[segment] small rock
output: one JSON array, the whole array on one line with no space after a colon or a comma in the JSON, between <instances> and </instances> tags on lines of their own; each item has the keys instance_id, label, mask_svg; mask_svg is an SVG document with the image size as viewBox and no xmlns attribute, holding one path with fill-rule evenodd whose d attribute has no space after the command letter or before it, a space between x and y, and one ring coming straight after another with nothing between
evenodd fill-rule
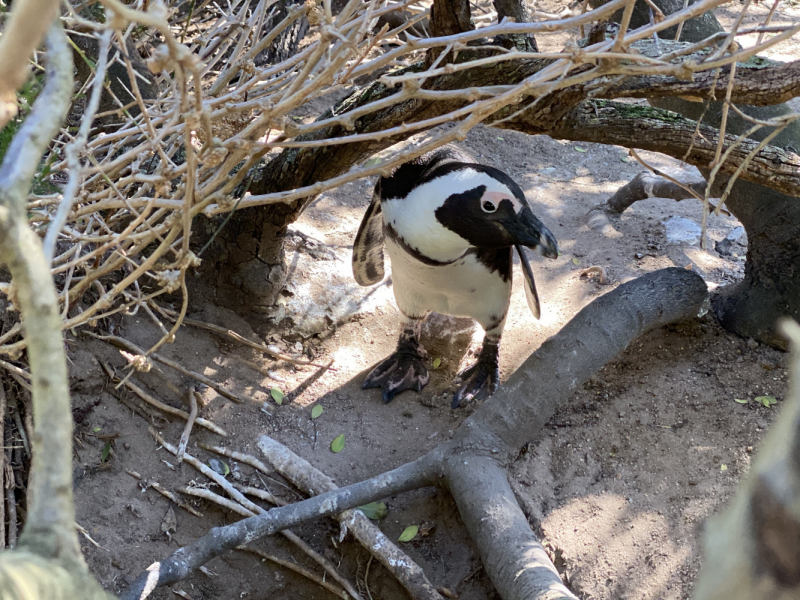
<instances>
[{"instance_id":1,"label":"small rock","mask_svg":"<svg viewBox=\"0 0 800 600\"><path fill-rule=\"evenodd\" d=\"M734 243L736 243L744 246L748 244L747 234L743 226L739 226L730 231L725 239L727 239Z\"/></svg>"},{"instance_id":2,"label":"small rock","mask_svg":"<svg viewBox=\"0 0 800 600\"><path fill-rule=\"evenodd\" d=\"M735 254L742 257L746 252L747 244L747 236L744 227L738 226L729 232L726 238L716 243L715 248L718 253L723 256L731 256Z\"/></svg>"},{"instance_id":3,"label":"small rock","mask_svg":"<svg viewBox=\"0 0 800 600\"><path fill-rule=\"evenodd\" d=\"M759 346L758 342L751 337L747 341L747 347L752 350L755 350Z\"/></svg>"},{"instance_id":4,"label":"small rock","mask_svg":"<svg viewBox=\"0 0 800 600\"><path fill-rule=\"evenodd\" d=\"M700 225L688 219L681 217L673 216L664 221L665 230L667 243L681 245L685 244L690 245L698 245L701 239L702 231Z\"/></svg>"}]
</instances>

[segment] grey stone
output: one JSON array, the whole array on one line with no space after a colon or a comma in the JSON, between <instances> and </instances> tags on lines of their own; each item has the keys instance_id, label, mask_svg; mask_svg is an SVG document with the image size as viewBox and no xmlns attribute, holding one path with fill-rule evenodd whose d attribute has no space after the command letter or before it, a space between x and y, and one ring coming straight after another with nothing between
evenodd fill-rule
<instances>
[{"instance_id":1,"label":"grey stone","mask_svg":"<svg viewBox=\"0 0 800 600\"><path fill-rule=\"evenodd\" d=\"M702 234L702 228L695 222L685 218L676 216L672 216L664 221L667 244L686 245L699 245Z\"/></svg>"}]
</instances>

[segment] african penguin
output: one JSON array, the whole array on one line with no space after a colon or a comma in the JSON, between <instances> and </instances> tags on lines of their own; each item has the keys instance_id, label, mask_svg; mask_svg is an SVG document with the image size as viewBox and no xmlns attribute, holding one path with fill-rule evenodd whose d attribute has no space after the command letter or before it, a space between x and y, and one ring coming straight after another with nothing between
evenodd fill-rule
<instances>
[{"instance_id":1,"label":"african penguin","mask_svg":"<svg viewBox=\"0 0 800 600\"><path fill-rule=\"evenodd\" d=\"M396 352L378 364L363 382L362 389L380 387L387 404L399 393L408 389L419 391L430 381L424 360L428 355L420 343L421 324L430 312L473 317L485 330L482 349L475 364L460 374L463 383L454 395L452 405L455 409L465 400L485 398L496 390L499 378L498 349L509 306L512 284L512 247L516 248L521 261L528 304L535 317L540 318L540 307L531 267L521 246L531 247L550 259L558 256L557 242L553 235L532 212L520 187L506 174L495 168L479 164L459 150L448 146L397 167L392 175L378 179L371 203L359 227L353 250L353 273L357 282L365 287L379 282L384 278L383 249L385 244L391 261L394 293L404 321Z\"/></svg>"}]
</instances>

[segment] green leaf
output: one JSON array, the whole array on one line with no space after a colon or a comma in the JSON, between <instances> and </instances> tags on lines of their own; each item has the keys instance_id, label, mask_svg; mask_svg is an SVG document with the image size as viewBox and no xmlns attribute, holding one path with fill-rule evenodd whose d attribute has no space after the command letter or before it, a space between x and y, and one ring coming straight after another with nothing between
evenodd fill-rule
<instances>
[{"instance_id":1,"label":"green leaf","mask_svg":"<svg viewBox=\"0 0 800 600\"><path fill-rule=\"evenodd\" d=\"M101 455L101 462L106 462L108 459L111 449L111 443L109 440L103 447Z\"/></svg>"},{"instance_id":2,"label":"green leaf","mask_svg":"<svg viewBox=\"0 0 800 600\"><path fill-rule=\"evenodd\" d=\"M376 520L382 519L388 515L388 509L385 503L379 502L371 502L371 503L358 507L369 519Z\"/></svg>"},{"instance_id":3,"label":"green leaf","mask_svg":"<svg viewBox=\"0 0 800 600\"><path fill-rule=\"evenodd\" d=\"M749 400L745 399L734 399L734 402L742 404L747 404Z\"/></svg>"},{"instance_id":4,"label":"green leaf","mask_svg":"<svg viewBox=\"0 0 800 600\"><path fill-rule=\"evenodd\" d=\"M575 256L572 260L573 264L578 265L582 264L581 263L580 259L579 259L576 257Z\"/></svg>"},{"instance_id":5,"label":"green leaf","mask_svg":"<svg viewBox=\"0 0 800 600\"><path fill-rule=\"evenodd\" d=\"M223 461L216 458L212 458L208 460L208 464L212 470L221 475L226 476L230 473L230 469L228 465Z\"/></svg>"},{"instance_id":6,"label":"green leaf","mask_svg":"<svg viewBox=\"0 0 800 600\"><path fill-rule=\"evenodd\" d=\"M504 141L504 138L499 136L498 135L496 139L502 141Z\"/></svg>"},{"instance_id":7,"label":"green leaf","mask_svg":"<svg viewBox=\"0 0 800 600\"><path fill-rule=\"evenodd\" d=\"M311 419L316 419L321 416L324 410L322 406L318 404L312 408L311 415Z\"/></svg>"},{"instance_id":8,"label":"green leaf","mask_svg":"<svg viewBox=\"0 0 800 600\"><path fill-rule=\"evenodd\" d=\"M754 400L759 403L768 408L772 405L777 403L777 399L771 396L757 396Z\"/></svg>"},{"instance_id":9,"label":"green leaf","mask_svg":"<svg viewBox=\"0 0 800 600\"><path fill-rule=\"evenodd\" d=\"M576 146L574 149L579 152L584 153L588 152L586 148L578 147Z\"/></svg>"},{"instance_id":10,"label":"green leaf","mask_svg":"<svg viewBox=\"0 0 800 600\"><path fill-rule=\"evenodd\" d=\"M438 357L434 359L433 362L432 366L434 370L438 369L441 365L442 361L440 357L439 359Z\"/></svg>"},{"instance_id":11,"label":"green leaf","mask_svg":"<svg viewBox=\"0 0 800 600\"><path fill-rule=\"evenodd\" d=\"M95 427L91 430L96 433L96 432L100 432L102 428L98 426Z\"/></svg>"},{"instance_id":12,"label":"green leaf","mask_svg":"<svg viewBox=\"0 0 800 600\"><path fill-rule=\"evenodd\" d=\"M342 451L344 447L345 443L345 434L341 434L332 441L331 445L331 449L334 453L338 453Z\"/></svg>"},{"instance_id":13,"label":"green leaf","mask_svg":"<svg viewBox=\"0 0 800 600\"><path fill-rule=\"evenodd\" d=\"M722 464L720 467L720 470L724 472L725 470L726 472L728 468L726 464Z\"/></svg>"},{"instance_id":14,"label":"green leaf","mask_svg":"<svg viewBox=\"0 0 800 600\"><path fill-rule=\"evenodd\" d=\"M413 525L406 527L399 537L397 541L404 542L408 542L414 539L418 533L419 527L416 525Z\"/></svg>"},{"instance_id":15,"label":"green leaf","mask_svg":"<svg viewBox=\"0 0 800 600\"><path fill-rule=\"evenodd\" d=\"M622 159L621 157L621 162L627 163L630 162L630 158L628 157L623 157Z\"/></svg>"},{"instance_id":16,"label":"green leaf","mask_svg":"<svg viewBox=\"0 0 800 600\"><path fill-rule=\"evenodd\" d=\"M282 404L284 398L284 394L283 393L280 389L276 388L271 388L270 394L279 406L280 405Z\"/></svg>"}]
</instances>

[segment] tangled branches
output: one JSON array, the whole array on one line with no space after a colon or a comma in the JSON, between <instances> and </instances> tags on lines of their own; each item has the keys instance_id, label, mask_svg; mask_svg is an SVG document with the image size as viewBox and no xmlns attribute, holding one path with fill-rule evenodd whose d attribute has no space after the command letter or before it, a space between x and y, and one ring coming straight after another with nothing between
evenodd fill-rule
<instances>
[{"instance_id":1,"label":"tangled branches","mask_svg":"<svg viewBox=\"0 0 800 600\"><path fill-rule=\"evenodd\" d=\"M227 13L205 2L169 9L160 1L127 5L117 0L102 0L105 22L69 5L61 20L76 34L97 36L99 49L90 96L77 135L63 130L45 158L41 179L68 181L61 191L30 196L27 208L32 229L45 238L45 247L57 285L64 329L93 324L115 313L159 310L155 298L180 291L183 299L179 317L149 353L173 338L188 308L186 273L201 262L190 242L194 218L311 197L353 180L379 174L446 143L463 139L471 128L484 121L530 132L569 136L598 135L593 127L569 128L569 112L589 98L648 97L658 93L712 97L716 88L726 89L728 99L753 98L768 104L798 93L797 64L746 67L756 53L795 34L800 26L738 30L694 44L651 43L653 35L721 5L723 0L703 0L639 29L629 30L625 19L616 34L591 37L557 52L524 51L498 43L504 36L581 29L634 4L628 0L614 0L586 13L534 14L535 23L498 21L495 12L473 20L479 27L455 34L414 37L431 13L426 0L350 0L335 17L329 0L290 5L277 25L279 5L269 1L231 3ZM254 195L245 192L255 167L264 161L280 163L285 171L300 152L343 144L369 143L369 154L421 131L455 121L455 126L435 132L423 143L290 189ZM733 152L744 141L703 131L697 141L716 149L713 168L759 181L772 178L764 161L776 161L786 186L799 188L800 156L762 144ZM114 116L97 112L100 94L113 92L104 79L112 64L125 65L130 105L117 100L118 127L91 135L95 117ZM331 92L349 90L357 79L378 79L311 123L297 123L291 112ZM292 56L262 65L258 57L303 18L312 28ZM152 48L147 64L161 93L145 99L138 82L145 80L129 50L137 44ZM412 103L433 107L382 128L367 117ZM25 347L19 324L0 337L0 353L17 358ZM747 49L732 45L737 34L760 32L759 43ZM387 16L403 12L412 16L391 29ZM693 153L687 160L706 163L708 153ZM13 283L0 286L13 303L15 296ZM764 90L763 77L779 74ZM510 64L515 73L497 81ZM627 143L611 136L606 143Z\"/></svg>"}]
</instances>

